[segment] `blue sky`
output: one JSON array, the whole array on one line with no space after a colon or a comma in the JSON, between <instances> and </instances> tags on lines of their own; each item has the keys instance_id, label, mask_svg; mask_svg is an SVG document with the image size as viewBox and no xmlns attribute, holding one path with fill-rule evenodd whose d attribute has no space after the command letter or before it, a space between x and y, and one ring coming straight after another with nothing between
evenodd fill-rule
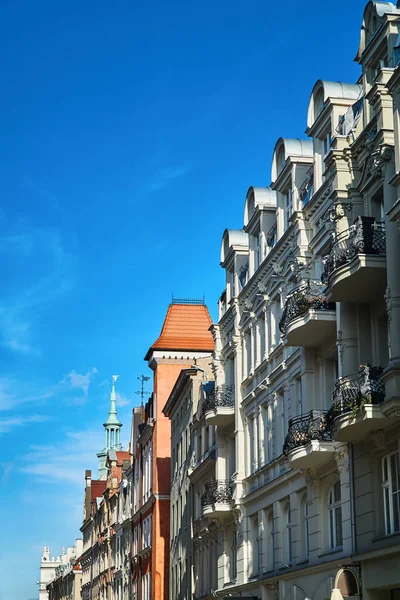
<instances>
[{"instance_id":1,"label":"blue sky","mask_svg":"<svg viewBox=\"0 0 400 600\"><path fill-rule=\"evenodd\" d=\"M215 321L217 300L223 288L223 273L219 266L220 240L225 227L242 227L244 199L249 186L270 184L271 154L279 136L303 137L308 101L313 84L320 78L354 82L360 72L354 61L365 2L339 0L329 4L315 1L275 3L263 1L144 2L91 0L67 2L15 0L2 2L0 25L0 51L2 67L0 170L0 257L2 268L2 291L0 297L0 421L3 528L0 554L1 600L29 600L37 597L36 585L41 549L46 543L56 555L79 534L85 468L96 469L96 453L103 444L102 424L107 412L111 374L119 373L119 415L125 425L123 439L128 441L130 408L137 403L138 375L148 372L142 358L158 334L170 297L205 297Z\"/></svg>"}]
</instances>

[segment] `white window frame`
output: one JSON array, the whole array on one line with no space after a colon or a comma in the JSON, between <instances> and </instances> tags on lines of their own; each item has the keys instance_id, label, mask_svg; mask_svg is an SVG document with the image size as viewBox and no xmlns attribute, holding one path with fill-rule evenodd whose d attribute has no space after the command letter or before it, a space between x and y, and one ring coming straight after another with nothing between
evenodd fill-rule
<instances>
[{"instance_id":1,"label":"white window frame","mask_svg":"<svg viewBox=\"0 0 400 600\"><path fill-rule=\"evenodd\" d=\"M286 538L285 551L286 549L285 556L288 565L291 565L293 559L292 550L292 529L291 514L290 501L285 506L284 512L285 518L285 525L286 529L285 536Z\"/></svg>"},{"instance_id":2,"label":"white window frame","mask_svg":"<svg viewBox=\"0 0 400 600\"><path fill-rule=\"evenodd\" d=\"M385 530L385 534L389 535L400 531L400 472L400 454L398 450L387 455L382 458L382 481L383 501ZM393 473L393 466L397 471L397 473ZM397 479L397 489L395 489Z\"/></svg>"},{"instance_id":3,"label":"white window frame","mask_svg":"<svg viewBox=\"0 0 400 600\"><path fill-rule=\"evenodd\" d=\"M322 141L322 152L323 158L324 160L329 153L331 148L332 141L332 138L331 131L329 131L324 137Z\"/></svg>"},{"instance_id":4,"label":"white window frame","mask_svg":"<svg viewBox=\"0 0 400 600\"><path fill-rule=\"evenodd\" d=\"M329 490L327 507L328 509L328 519L329 541L329 548L332 550L342 549L343 545L342 515L341 492L340 479L333 484ZM337 534L338 525L340 527L341 539L341 544L338 543ZM339 490L339 500L336 496L336 491Z\"/></svg>"}]
</instances>

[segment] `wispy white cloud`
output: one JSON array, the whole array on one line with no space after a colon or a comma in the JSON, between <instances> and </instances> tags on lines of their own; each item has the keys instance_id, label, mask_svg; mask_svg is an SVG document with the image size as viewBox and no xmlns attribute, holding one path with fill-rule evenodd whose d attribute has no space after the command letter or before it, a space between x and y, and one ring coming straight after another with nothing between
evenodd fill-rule
<instances>
[{"instance_id":1,"label":"wispy white cloud","mask_svg":"<svg viewBox=\"0 0 400 600\"><path fill-rule=\"evenodd\" d=\"M117 408L118 406L122 407L130 405L133 405L133 401L127 397L118 392L116 393L117 403Z\"/></svg>"},{"instance_id":2,"label":"wispy white cloud","mask_svg":"<svg viewBox=\"0 0 400 600\"><path fill-rule=\"evenodd\" d=\"M27 416L17 416L0 419L0 434L8 433L17 427L20 427L28 424L35 423L39 423L48 421L52 418L50 416L42 415L31 415Z\"/></svg>"},{"instance_id":3,"label":"wispy white cloud","mask_svg":"<svg viewBox=\"0 0 400 600\"><path fill-rule=\"evenodd\" d=\"M159 168L158 170L152 177L148 184L148 190L153 192L161 190L174 180L190 172L192 168L192 164L188 162L180 165L175 165Z\"/></svg>"},{"instance_id":4,"label":"wispy white cloud","mask_svg":"<svg viewBox=\"0 0 400 600\"><path fill-rule=\"evenodd\" d=\"M72 484L83 485L85 469L92 468L96 465L96 453L100 451L104 442L104 437L99 427L94 430L88 430L68 432L59 443L51 445L33 445L23 459L24 463L20 470L25 473L29 474L44 483L57 482L68 482Z\"/></svg>"},{"instance_id":5,"label":"wispy white cloud","mask_svg":"<svg viewBox=\"0 0 400 600\"><path fill-rule=\"evenodd\" d=\"M56 296L67 292L73 285L73 279L71 275L71 261L64 249L60 235L57 231L49 229L32 228L27 230L26 225L7 235L0 236L0 254L7 263L14 276L8 288L3 290L2 299L0 303L0 345L14 352L22 354L40 354L40 347L33 339L34 325L43 310L50 304L54 302Z\"/></svg>"},{"instance_id":6,"label":"wispy white cloud","mask_svg":"<svg viewBox=\"0 0 400 600\"><path fill-rule=\"evenodd\" d=\"M5 411L15 410L15 408L24 405L40 405L55 394L54 389L43 390L41 389L35 389L37 385L26 382L22 382L11 378L4 377L0 379L0 412Z\"/></svg>"},{"instance_id":7,"label":"wispy white cloud","mask_svg":"<svg viewBox=\"0 0 400 600\"><path fill-rule=\"evenodd\" d=\"M2 480L2 484L6 483L9 477L14 466L14 462L1 462L0 465L3 471Z\"/></svg>"},{"instance_id":8,"label":"wispy white cloud","mask_svg":"<svg viewBox=\"0 0 400 600\"><path fill-rule=\"evenodd\" d=\"M83 393L78 396L69 397L68 402L75 405L84 403L87 399L89 391L89 387L92 380L98 371L96 367L92 367L92 369L85 374L78 373L74 370L64 376L59 385L62 387L66 387L72 390L79 390Z\"/></svg>"}]
</instances>

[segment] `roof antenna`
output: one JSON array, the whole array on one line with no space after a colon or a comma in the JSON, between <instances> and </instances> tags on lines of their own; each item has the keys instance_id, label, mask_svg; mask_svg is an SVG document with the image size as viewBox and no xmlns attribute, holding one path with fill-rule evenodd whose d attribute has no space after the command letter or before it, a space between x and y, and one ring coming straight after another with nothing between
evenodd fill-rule
<instances>
[{"instance_id":1,"label":"roof antenna","mask_svg":"<svg viewBox=\"0 0 400 600\"><path fill-rule=\"evenodd\" d=\"M149 392L144 390L144 383L150 379L151 378L143 375L143 374L139 377L136 378L140 381L141 381L141 388L140 390L135 392L137 394L141 396L141 406L143 409L144 403L144 398L145 394L151 393Z\"/></svg>"}]
</instances>

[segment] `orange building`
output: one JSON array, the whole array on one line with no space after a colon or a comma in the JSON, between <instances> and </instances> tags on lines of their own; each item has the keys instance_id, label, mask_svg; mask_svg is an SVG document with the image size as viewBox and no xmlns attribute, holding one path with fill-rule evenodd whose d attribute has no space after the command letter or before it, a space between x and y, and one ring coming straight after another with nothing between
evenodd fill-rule
<instances>
[{"instance_id":1,"label":"orange building","mask_svg":"<svg viewBox=\"0 0 400 600\"><path fill-rule=\"evenodd\" d=\"M208 310L203 301L193 300L173 300L168 309L160 336L150 348L145 357L154 374L153 379L153 392L145 407L143 423L138 425L134 471L133 516L133 544L132 548L133 570L132 594L135 600L167 600L169 592L170 504L170 478L171 436L169 419L163 414L162 410L182 369L190 367L197 358L211 356L214 346L213 338L209 330L212 322Z\"/></svg>"}]
</instances>

